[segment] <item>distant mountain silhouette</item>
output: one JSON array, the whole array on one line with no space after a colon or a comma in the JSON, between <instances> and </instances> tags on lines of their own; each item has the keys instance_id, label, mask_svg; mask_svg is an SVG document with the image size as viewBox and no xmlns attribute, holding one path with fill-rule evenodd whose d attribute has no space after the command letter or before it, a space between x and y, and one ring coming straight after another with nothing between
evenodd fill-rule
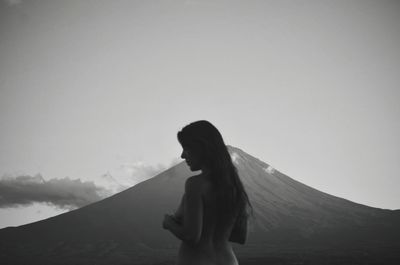
<instances>
[{"instance_id":1,"label":"distant mountain silhouette","mask_svg":"<svg viewBox=\"0 0 400 265\"><path fill-rule=\"evenodd\" d=\"M168 264L177 255L178 240L160 227L164 213L173 212L178 205L184 189L184 182L193 172L182 162L150 179L103 200L70 212L37 222L17 227L0 229L0 262L4 260L8 264ZM301 183L281 173L267 164L237 148L229 146L229 150L252 202L255 213L255 219L251 221L248 242L245 246L234 246L240 258L276 255L289 252L295 256L307 247L329 249L363 250L364 256L373 248L391 254L400 247L400 211L379 209L359 204L324 193Z\"/></svg>"}]
</instances>

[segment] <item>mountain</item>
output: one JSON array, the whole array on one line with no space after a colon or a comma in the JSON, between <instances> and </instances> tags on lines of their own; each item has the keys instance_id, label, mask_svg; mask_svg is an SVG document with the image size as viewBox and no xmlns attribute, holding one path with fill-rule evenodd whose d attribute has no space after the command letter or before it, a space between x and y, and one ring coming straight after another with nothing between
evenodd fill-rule
<instances>
[{"instance_id":1,"label":"mountain","mask_svg":"<svg viewBox=\"0 0 400 265\"><path fill-rule=\"evenodd\" d=\"M351 261L358 260L379 261L381 255L388 257L386 261L398 262L400 257L396 254L400 248L400 211L379 209L359 204L318 191L293 179L237 148L229 146L230 153L249 196L254 209L254 217L250 224L248 242L245 246L234 246L239 258L247 264L257 264L256 259L279 259L278 264L291 264L297 260L307 261L329 256L336 258L350 257ZM150 179L110 197L79 209L37 222L17 227L11 227L0 230L0 260L10 264L171 264L177 255L178 240L160 226L164 214L174 211L178 205L184 189L184 182L193 172L182 162Z\"/></svg>"}]
</instances>

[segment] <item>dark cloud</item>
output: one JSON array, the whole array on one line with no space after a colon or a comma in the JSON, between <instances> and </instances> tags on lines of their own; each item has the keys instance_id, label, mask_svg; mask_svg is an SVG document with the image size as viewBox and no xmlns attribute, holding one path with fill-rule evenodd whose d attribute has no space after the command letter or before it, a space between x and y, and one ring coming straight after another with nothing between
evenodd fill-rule
<instances>
[{"instance_id":1,"label":"dark cloud","mask_svg":"<svg viewBox=\"0 0 400 265\"><path fill-rule=\"evenodd\" d=\"M0 180L0 208L23 206L29 205L35 203L46 203L51 204L60 208L70 209L82 207L83 206L95 202L104 198L111 194L111 192L105 188L96 186L94 182L88 181L83 182L79 179L71 179L67 177L66 178L45 180L40 174L33 176L25 175L14 177L3 176Z\"/></svg>"}]
</instances>

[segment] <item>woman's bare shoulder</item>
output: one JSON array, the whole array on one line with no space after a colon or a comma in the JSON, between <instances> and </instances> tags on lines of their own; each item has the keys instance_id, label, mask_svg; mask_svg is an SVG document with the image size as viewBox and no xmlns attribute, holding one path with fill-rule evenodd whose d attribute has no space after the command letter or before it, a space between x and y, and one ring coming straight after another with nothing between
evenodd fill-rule
<instances>
[{"instance_id":1,"label":"woman's bare shoulder","mask_svg":"<svg viewBox=\"0 0 400 265\"><path fill-rule=\"evenodd\" d=\"M185 185L186 187L190 186L197 189L205 192L211 188L211 181L205 178L200 174L201 175L195 175L188 178Z\"/></svg>"}]
</instances>

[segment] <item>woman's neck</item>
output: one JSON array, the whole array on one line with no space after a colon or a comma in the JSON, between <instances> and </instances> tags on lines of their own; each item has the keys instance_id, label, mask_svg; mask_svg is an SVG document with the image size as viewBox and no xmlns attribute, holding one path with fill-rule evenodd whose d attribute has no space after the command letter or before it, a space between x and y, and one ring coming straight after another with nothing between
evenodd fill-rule
<instances>
[{"instance_id":1,"label":"woman's neck","mask_svg":"<svg viewBox=\"0 0 400 265\"><path fill-rule=\"evenodd\" d=\"M211 174L211 170L209 168L205 167L204 167L200 170L203 172L200 174L206 178L209 178Z\"/></svg>"}]
</instances>

